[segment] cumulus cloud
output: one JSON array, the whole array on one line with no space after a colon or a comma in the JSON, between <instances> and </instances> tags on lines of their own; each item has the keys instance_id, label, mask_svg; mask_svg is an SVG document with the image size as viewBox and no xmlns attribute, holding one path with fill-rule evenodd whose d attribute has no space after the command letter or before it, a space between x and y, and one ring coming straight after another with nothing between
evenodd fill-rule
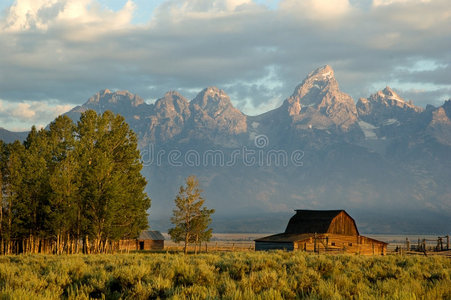
<instances>
[{"instance_id":1,"label":"cumulus cloud","mask_svg":"<svg viewBox=\"0 0 451 300\"><path fill-rule=\"evenodd\" d=\"M131 0L127 1L123 8L118 12L102 9L98 3L93 0L17 0L10 8L3 27L5 31L26 31L35 29L44 31L54 26L64 26L73 27L71 25L81 30L80 26L89 26L92 31L99 32L105 31L105 29L120 29L131 22L133 13L135 6Z\"/></svg>"},{"instance_id":2,"label":"cumulus cloud","mask_svg":"<svg viewBox=\"0 0 451 300\"><path fill-rule=\"evenodd\" d=\"M327 64L332 65L342 90L351 94L354 98L365 97L386 85L400 84L403 90L424 91L413 94L418 99L438 94L431 91L450 91L449 74L451 58L451 8L448 0L375 0L367 5L357 5L355 0L308 0L304 1L280 0L278 7L269 9L261 1L241 0L163 0L146 23L134 24L133 13L141 8L132 1L124 0L122 8L117 10L107 9L94 0L16 0L0 21L0 97L11 103L25 103L24 98L36 102L45 101L49 105L80 104L102 88L127 89L147 99L159 98L168 90L179 89L189 98L206 86L214 85L225 89L231 96L233 102L247 113L254 114L283 101L312 69ZM418 67L418 62L433 62L436 68L425 70ZM33 110L36 114L31 119L44 112ZM27 107L22 107L23 114L27 114Z\"/></svg>"},{"instance_id":3,"label":"cumulus cloud","mask_svg":"<svg viewBox=\"0 0 451 300\"><path fill-rule=\"evenodd\" d=\"M6 101L0 99L0 124L5 127L18 131L25 131L30 129L32 125L36 125L39 127L45 127L48 122L71 109L74 106L70 104L58 104L53 101L27 101L18 103Z\"/></svg>"},{"instance_id":4,"label":"cumulus cloud","mask_svg":"<svg viewBox=\"0 0 451 300\"><path fill-rule=\"evenodd\" d=\"M348 0L307 0L303 1L291 0L284 0L280 2L280 8L285 11L299 16L301 18L314 18L320 21L329 21L329 17L330 18L342 17L351 12L352 7Z\"/></svg>"},{"instance_id":5,"label":"cumulus cloud","mask_svg":"<svg viewBox=\"0 0 451 300\"><path fill-rule=\"evenodd\" d=\"M374 7L383 6L389 6L395 4L404 4L423 3L427 3L431 1L432 0L373 0L373 5Z\"/></svg>"}]
</instances>

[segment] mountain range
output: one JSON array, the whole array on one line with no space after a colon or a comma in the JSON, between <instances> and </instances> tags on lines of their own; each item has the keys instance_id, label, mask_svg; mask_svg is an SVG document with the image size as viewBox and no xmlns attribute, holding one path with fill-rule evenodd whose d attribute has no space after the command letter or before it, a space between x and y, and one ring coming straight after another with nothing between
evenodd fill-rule
<instances>
[{"instance_id":1,"label":"mountain range","mask_svg":"<svg viewBox=\"0 0 451 300\"><path fill-rule=\"evenodd\" d=\"M212 221L215 231L232 232L277 232L282 230L294 209L346 209L356 220L362 233L445 233L451 230L451 99L438 108L430 105L423 109L404 99L389 87L356 102L351 96L341 91L332 68L326 65L310 73L280 107L257 116L249 116L236 109L225 92L215 87L206 88L190 101L177 92L169 92L152 104L148 104L140 97L127 91L102 90L66 114L76 121L81 112L92 109L99 113L110 110L123 116L138 136L144 164L143 174L148 178L148 192L152 200L150 223L153 228L165 231L170 225L169 220L173 206L173 200L185 177L194 173L200 180L207 206L217 209Z\"/></svg>"}]
</instances>

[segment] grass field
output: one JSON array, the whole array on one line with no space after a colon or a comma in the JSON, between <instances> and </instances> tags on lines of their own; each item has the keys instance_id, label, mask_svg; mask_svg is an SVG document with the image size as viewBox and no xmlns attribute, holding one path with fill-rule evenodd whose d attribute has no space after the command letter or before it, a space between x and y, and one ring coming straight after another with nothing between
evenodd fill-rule
<instances>
[{"instance_id":1,"label":"grass field","mask_svg":"<svg viewBox=\"0 0 451 300\"><path fill-rule=\"evenodd\" d=\"M8 256L0 257L0 299L87 299L91 298L112 299L155 299L159 298L184 299L382 299L451 299L451 259L443 257L401 256L367 257L344 255L333 256L309 254L301 252L264 252L237 251L194 255L158 253L142 253L109 255L29 256Z\"/></svg>"}]
</instances>

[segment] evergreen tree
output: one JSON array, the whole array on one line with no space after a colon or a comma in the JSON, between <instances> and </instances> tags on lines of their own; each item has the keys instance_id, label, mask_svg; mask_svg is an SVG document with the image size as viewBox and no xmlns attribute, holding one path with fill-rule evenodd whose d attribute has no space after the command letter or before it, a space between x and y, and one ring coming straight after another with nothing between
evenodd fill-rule
<instances>
[{"instance_id":1,"label":"evergreen tree","mask_svg":"<svg viewBox=\"0 0 451 300\"><path fill-rule=\"evenodd\" d=\"M48 237L45 227L49 215L50 209L48 200L51 191L49 183L48 152L48 137L47 133L43 128L38 132L33 125L32 129L24 143L25 149L23 160L23 177L22 186L19 195L20 199L17 218L21 225L19 235L25 242L23 251L30 253L38 253L40 240Z\"/></svg>"},{"instance_id":2,"label":"evergreen tree","mask_svg":"<svg viewBox=\"0 0 451 300\"><path fill-rule=\"evenodd\" d=\"M189 176L186 180L186 186L181 186L178 194L174 200L176 207L173 211L173 216L170 221L176 226L168 230L173 241L177 243L184 242L184 253L187 254L187 247L189 243L198 243L202 241L207 241L211 238L212 230L208 227L211 222L211 216L214 212L214 209L208 209L203 206L205 201L201 195L201 191L198 187L199 183L195 176Z\"/></svg>"},{"instance_id":3,"label":"evergreen tree","mask_svg":"<svg viewBox=\"0 0 451 300\"><path fill-rule=\"evenodd\" d=\"M3 184L2 189L3 197L3 218L2 233L3 253L8 254L18 251L18 245L14 241L19 238L19 232L22 225L18 217L21 200L21 196L23 184L23 161L25 154L25 148L20 142L16 141L14 143L6 145L4 154L2 160L3 164L2 168L3 172Z\"/></svg>"}]
</instances>

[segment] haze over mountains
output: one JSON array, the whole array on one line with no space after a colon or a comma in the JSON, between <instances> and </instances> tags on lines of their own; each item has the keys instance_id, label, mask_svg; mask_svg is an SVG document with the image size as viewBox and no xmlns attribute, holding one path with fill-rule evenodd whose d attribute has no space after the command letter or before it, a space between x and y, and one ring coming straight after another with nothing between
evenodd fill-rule
<instances>
[{"instance_id":1,"label":"haze over mountains","mask_svg":"<svg viewBox=\"0 0 451 300\"><path fill-rule=\"evenodd\" d=\"M324 66L310 73L279 108L257 116L247 116L234 107L226 93L215 87L206 88L190 101L177 92L169 92L152 104L148 104L140 97L126 91L113 92L104 89L92 97L84 104L71 110L67 115L76 120L81 112L91 109L101 113L108 109L123 116L138 136L145 166L143 173L149 179L148 191L152 201L150 220L152 227L165 231L168 227L174 198L185 177L194 173L200 180L208 206L216 209L213 226L217 231L274 232L282 230L293 209L345 209L355 217L361 231L368 233L443 233L451 230L451 121L451 99L438 108L429 106L424 109L405 100L389 87L356 102L348 95L341 91L330 66Z\"/></svg>"}]
</instances>

